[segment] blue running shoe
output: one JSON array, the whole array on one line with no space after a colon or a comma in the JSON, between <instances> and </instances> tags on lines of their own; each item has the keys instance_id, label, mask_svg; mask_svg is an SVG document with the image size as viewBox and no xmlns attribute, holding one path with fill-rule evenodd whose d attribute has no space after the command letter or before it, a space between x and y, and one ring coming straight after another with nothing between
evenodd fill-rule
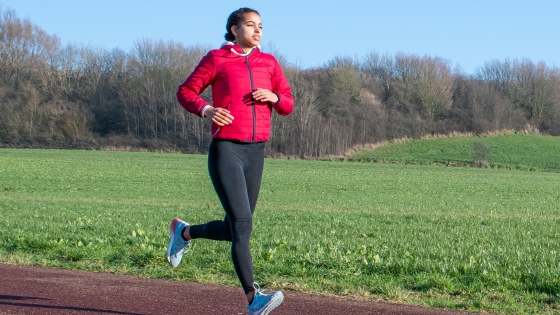
<instances>
[{"instance_id":1,"label":"blue running shoe","mask_svg":"<svg viewBox=\"0 0 560 315\"><path fill-rule=\"evenodd\" d=\"M170 225L170 242L167 251L167 259L171 266L176 267L180 264L183 254L187 252L190 248L191 241L188 241L183 238L181 234L185 227L189 226L189 224L177 218L175 218Z\"/></svg>"},{"instance_id":2,"label":"blue running shoe","mask_svg":"<svg viewBox=\"0 0 560 315\"><path fill-rule=\"evenodd\" d=\"M274 309L281 304L284 298L282 291L277 291L273 293L267 294L260 290L259 284L254 283L254 287L256 291L254 298L252 302L248 307L248 315L266 315L270 313Z\"/></svg>"}]
</instances>

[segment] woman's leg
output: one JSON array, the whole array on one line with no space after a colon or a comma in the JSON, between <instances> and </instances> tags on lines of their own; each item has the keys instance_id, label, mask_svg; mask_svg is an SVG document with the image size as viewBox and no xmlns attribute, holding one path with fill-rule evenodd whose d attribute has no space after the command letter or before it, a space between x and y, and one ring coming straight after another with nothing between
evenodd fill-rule
<instances>
[{"instance_id":1,"label":"woman's leg","mask_svg":"<svg viewBox=\"0 0 560 315\"><path fill-rule=\"evenodd\" d=\"M256 206L260 189L264 164L264 143L259 144L254 144L251 151L246 156L247 160L245 164L245 176L248 196L251 213L252 215L254 213ZM250 292L244 287L248 302L250 305L253 300L255 294L254 283L251 283ZM251 274L253 274L252 269L252 263L251 266Z\"/></svg>"},{"instance_id":2,"label":"woman's leg","mask_svg":"<svg viewBox=\"0 0 560 315\"><path fill-rule=\"evenodd\" d=\"M190 227L189 233L192 238L205 238L217 240L228 240L232 242L231 253L235 269L245 293L253 292L253 267L249 244L250 237L252 230L252 215L256 206L261 181L264 162L264 143L243 144L226 141L214 140L210 146L208 161L210 176L217 194L226 213L225 221L214 221L201 225L197 225Z\"/></svg>"},{"instance_id":3,"label":"woman's leg","mask_svg":"<svg viewBox=\"0 0 560 315\"><path fill-rule=\"evenodd\" d=\"M229 220L226 214L224 220L219 220L211 221L205 224L195 225L189 226L183 235L187 240L200 238L221 241L231 241L231 232Z\"/></svg>"}]
</instances>

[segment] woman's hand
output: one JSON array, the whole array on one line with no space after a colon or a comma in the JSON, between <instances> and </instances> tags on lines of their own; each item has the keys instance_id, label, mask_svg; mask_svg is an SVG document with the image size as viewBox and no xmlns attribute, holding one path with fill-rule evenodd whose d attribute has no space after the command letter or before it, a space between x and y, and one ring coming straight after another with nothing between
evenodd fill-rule
<instances>
[{"instance_id":1,"label":"woman's hand","mask_svg":"<svg viewBox=\"0 0 560 315\"><path fill-rule=\"evenodd\" d=\"M206 109L203 114L204 116L205 117L210 119L220 127L226 125L231 124L233 121L234 117L231 115L229 110L222 108L217 108L211 107L213 108Z\"/></svg>"},{"instance_id":2,"label":"woman's hand","mask_svg":"<svg viewBox=\"0 0 560 315\"><path fill-rule=\"evenodd\" d=\"M279 99L277 94L269 90L265 89L257 88L252 94L253 98L258 101L264 102L268 102L277 103Z\"/></svg>"}]
</instances>

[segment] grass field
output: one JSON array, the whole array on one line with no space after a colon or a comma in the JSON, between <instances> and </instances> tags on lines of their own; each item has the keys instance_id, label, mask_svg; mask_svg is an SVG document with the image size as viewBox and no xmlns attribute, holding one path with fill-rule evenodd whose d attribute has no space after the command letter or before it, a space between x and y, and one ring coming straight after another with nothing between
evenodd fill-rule
<instances>
[{"instance_id":1,"label":"grass field","mask_svg":"<svg viewBox=\"0 0 560 315\"><path fill-rule=\"evenodd\" d=\"M474 142L482 143L487 149L487 161L489 166L493 168L500 168L524 170L549 171L560 172L560 137L544 135L510 133L505 135L498 136L456 137L449 137L419 140L413 140L401 143L390 143L372 150L364 150L351 155L349 159L355 161L372 161L421 164L435 164L470 165L475 158Z\"/></svg>"},{"instance_id":2,"label":"grass field","mask_svg":"<svg viewBox=\"0 0 560 315\"><path fill-rule=\"evenodd\" d=\"M421 305L513 314L557 314L560 307L560 247L558 225L560 218L560 173L512 171L503 169L455 168L418 165L286 160L267 160L252 240L256 279L262 287L334 294L363 299L382 299ZM0 149L0 262L110 272L171 279L238 285L229 256L229 243L197 240L179 268L171 269L165 260L169 222L177 215L194 224L224 217L207 174L205 156L146 153Z\"/></svg>"}]
</instances>

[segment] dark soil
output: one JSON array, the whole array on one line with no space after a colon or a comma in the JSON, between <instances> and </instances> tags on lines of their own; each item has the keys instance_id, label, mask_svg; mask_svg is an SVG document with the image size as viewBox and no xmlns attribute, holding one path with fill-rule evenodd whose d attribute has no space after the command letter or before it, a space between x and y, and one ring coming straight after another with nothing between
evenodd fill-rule
<instances>
[{"instance_id":1,"label":"dark soil","mask_svg":"<svg viewBox=\"0 0 560 315\"><path fill-rule=\"evenodd\" d=\"M149 279L106 273L100 273L0 264L0 315L63 314L121 314L125 315L170 314L247 314L244 296L240 288L158 279ZM319 315L349 314L358 315L364 314L449 315L463 315L472 313L377 302L363 302L317 295L284 292L285 296L284 302L270 314L277 315L302 315L306 314Z\"/></svg>"}]
</instances>

